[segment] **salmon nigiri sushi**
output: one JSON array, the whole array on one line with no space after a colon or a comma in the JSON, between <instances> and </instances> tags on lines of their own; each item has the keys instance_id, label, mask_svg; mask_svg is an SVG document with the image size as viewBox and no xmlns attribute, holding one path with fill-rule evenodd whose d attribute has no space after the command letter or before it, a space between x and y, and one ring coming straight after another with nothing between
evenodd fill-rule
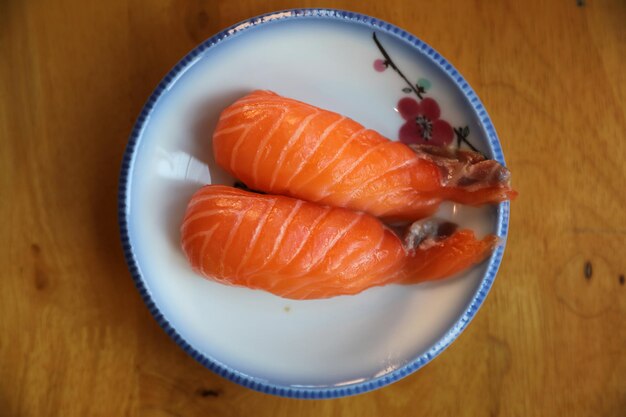
<instances>
[{"instance_id":1,"label":"salmon nigiri sushi","mask_svg":"<svg viewBox=\"0 0 626 417\"><path fill-rule=\"evenodd\" d=\"M443 199L471 205L501 202L517 195L510 187L510 172L494 160L486 160L480 153L427 146L410 146L392 141L344 116L266 91L256 91L237 101L222 112L213 136L213 149L217 163L252 189L299 198L313 202L363 211L380 218L412 221L431 215Z\"/></svg>"},{"instance_id":2,"label":"salmon nigiri sushi","mask_svg":"<svg viewBox=\"0 0 626 417\"><path fill-rule=\"evenodd\" d=\"M284 196L262 195L220 185L209 185L200 189L190 200L181 229L182 247L194 270L209 278L222 283L264 290L285 298L298 299L314 299L359 293L368 288L392 283L407 284L444 278L461 271L483 260L491 252L497 240L493 235L479 241L471 231L465 230L442 233L431 223L414 223L403 240L377 219L367 214L340 208L324 206Z\"/></svg>"}]
</instances>

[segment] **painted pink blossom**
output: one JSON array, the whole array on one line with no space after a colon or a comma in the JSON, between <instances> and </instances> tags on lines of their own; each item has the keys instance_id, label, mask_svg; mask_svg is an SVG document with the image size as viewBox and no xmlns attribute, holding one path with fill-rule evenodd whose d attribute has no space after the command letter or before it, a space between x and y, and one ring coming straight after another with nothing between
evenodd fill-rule
<instances>
[{"instance_id":1,"label":"painted pink blossom","mask_svg":"<svg viewBox=\"0 0 626 417\"><path fill-rule=\"evenodd\" d=\"M399 133L399 138L403 143L410 144L426 144L440 146L446 146L453 142L454 135L453 130L449 123L439 118L441 113L440 108L436 101L431 98L424 98L421 102L417 102L414 98L405 97L400 100L397 105L397 109L405 121L401 127Z\"/></svg>"}]
</instances>

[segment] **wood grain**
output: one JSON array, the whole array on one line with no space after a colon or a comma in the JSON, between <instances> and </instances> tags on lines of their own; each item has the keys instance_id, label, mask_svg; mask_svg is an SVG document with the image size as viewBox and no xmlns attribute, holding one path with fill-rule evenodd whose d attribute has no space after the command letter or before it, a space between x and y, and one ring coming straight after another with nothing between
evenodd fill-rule
<instances>
[{"instance_id":1,"label":"wood grain","mask_svg":"<svg viewBox=\"0 0 626 417\"><path fill-rule=\"evenodd\" d=\"M626 274L626 69L626 4L623 0L555 1L347 1L168 1L134 0L108 2L4 0L0 10L0 416L383 416L531 416L626 416L626 284L619 277ZM244 389L209 372L180 350L158 327L136 293L122 258L116 222L116 183L122 153L133 122L147 96L174 63L200 41L228 25L263 12L297 6L333 6L373 15L401 26L430 43L459 68L486 105L498 130L520 197L512 205L511 233L502 269L488 300L467 331L441 356L423 370L387 388L353 398L316 402L276 398Z\"/></svg>"}]
</instances>

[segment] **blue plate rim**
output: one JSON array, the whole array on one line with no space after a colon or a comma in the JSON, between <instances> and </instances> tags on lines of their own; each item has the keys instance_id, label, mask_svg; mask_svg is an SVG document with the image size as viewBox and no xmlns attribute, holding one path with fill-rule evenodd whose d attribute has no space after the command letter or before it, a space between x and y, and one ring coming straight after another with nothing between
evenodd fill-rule
<instances>
[{"instance_id":1,"label":"blue plate rim","mask_svg":"<svg viewBox=\"0 0 626 417\"><path fill-rule=\"evenodd\" d=\"M118 186L118 216L123 252L135 285L148 309L163 330L188 354L207 368L230 381L260 392L291 398L314 399L329 399L359 394L383 387L405 377L424 366L441 353L459 336L472 320L485 299L494 281L503 256L504 244L508 231L510 205L507 201L497 206L497 235L504 241L491 256L484 276L479 287L461 316L441 338L427 351L403 366L387 374L364 381L348 385L315 387L274 384L266 380L245 374L202 354L187 342L161 312L148 290L130 240L128 218L130 207L129 201L131 185L130 180L137 149L147 121L158 100L193 63L198 56L210 48L241 33L261 25L287 20L316 18L351 22L368 26L375 30L400 39L428 58L449 76L461 91L472 107L487 138L492 157L503 165L505 161L499 140L492 122L479 98L462 76L441 54L415 36L392 24L367 15L338 9L320 8L302 8L281 10L260 15L240 22L225 29L201 43L178 62L165 76L152 93L143 107L134 125L123 156Z\"/></svg>"}]
</instances>

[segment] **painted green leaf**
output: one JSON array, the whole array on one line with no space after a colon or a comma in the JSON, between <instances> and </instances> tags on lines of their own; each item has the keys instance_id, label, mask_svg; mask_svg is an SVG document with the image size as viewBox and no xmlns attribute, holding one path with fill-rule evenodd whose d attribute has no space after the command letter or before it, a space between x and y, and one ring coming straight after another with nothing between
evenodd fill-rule
<instances>
[{"instance_id":1,"label":"painted green leaf","mask_svg":"<svg viewBox=\"0 0 626 417\"><path fill-rule=\"evenodd\" d=\"M423 90L428 90L430 89L432 85L430 81L428 79L424 78L420 78L417 82L417 86L418 85L425 89Z\"/></svg>"}]
</instances>

